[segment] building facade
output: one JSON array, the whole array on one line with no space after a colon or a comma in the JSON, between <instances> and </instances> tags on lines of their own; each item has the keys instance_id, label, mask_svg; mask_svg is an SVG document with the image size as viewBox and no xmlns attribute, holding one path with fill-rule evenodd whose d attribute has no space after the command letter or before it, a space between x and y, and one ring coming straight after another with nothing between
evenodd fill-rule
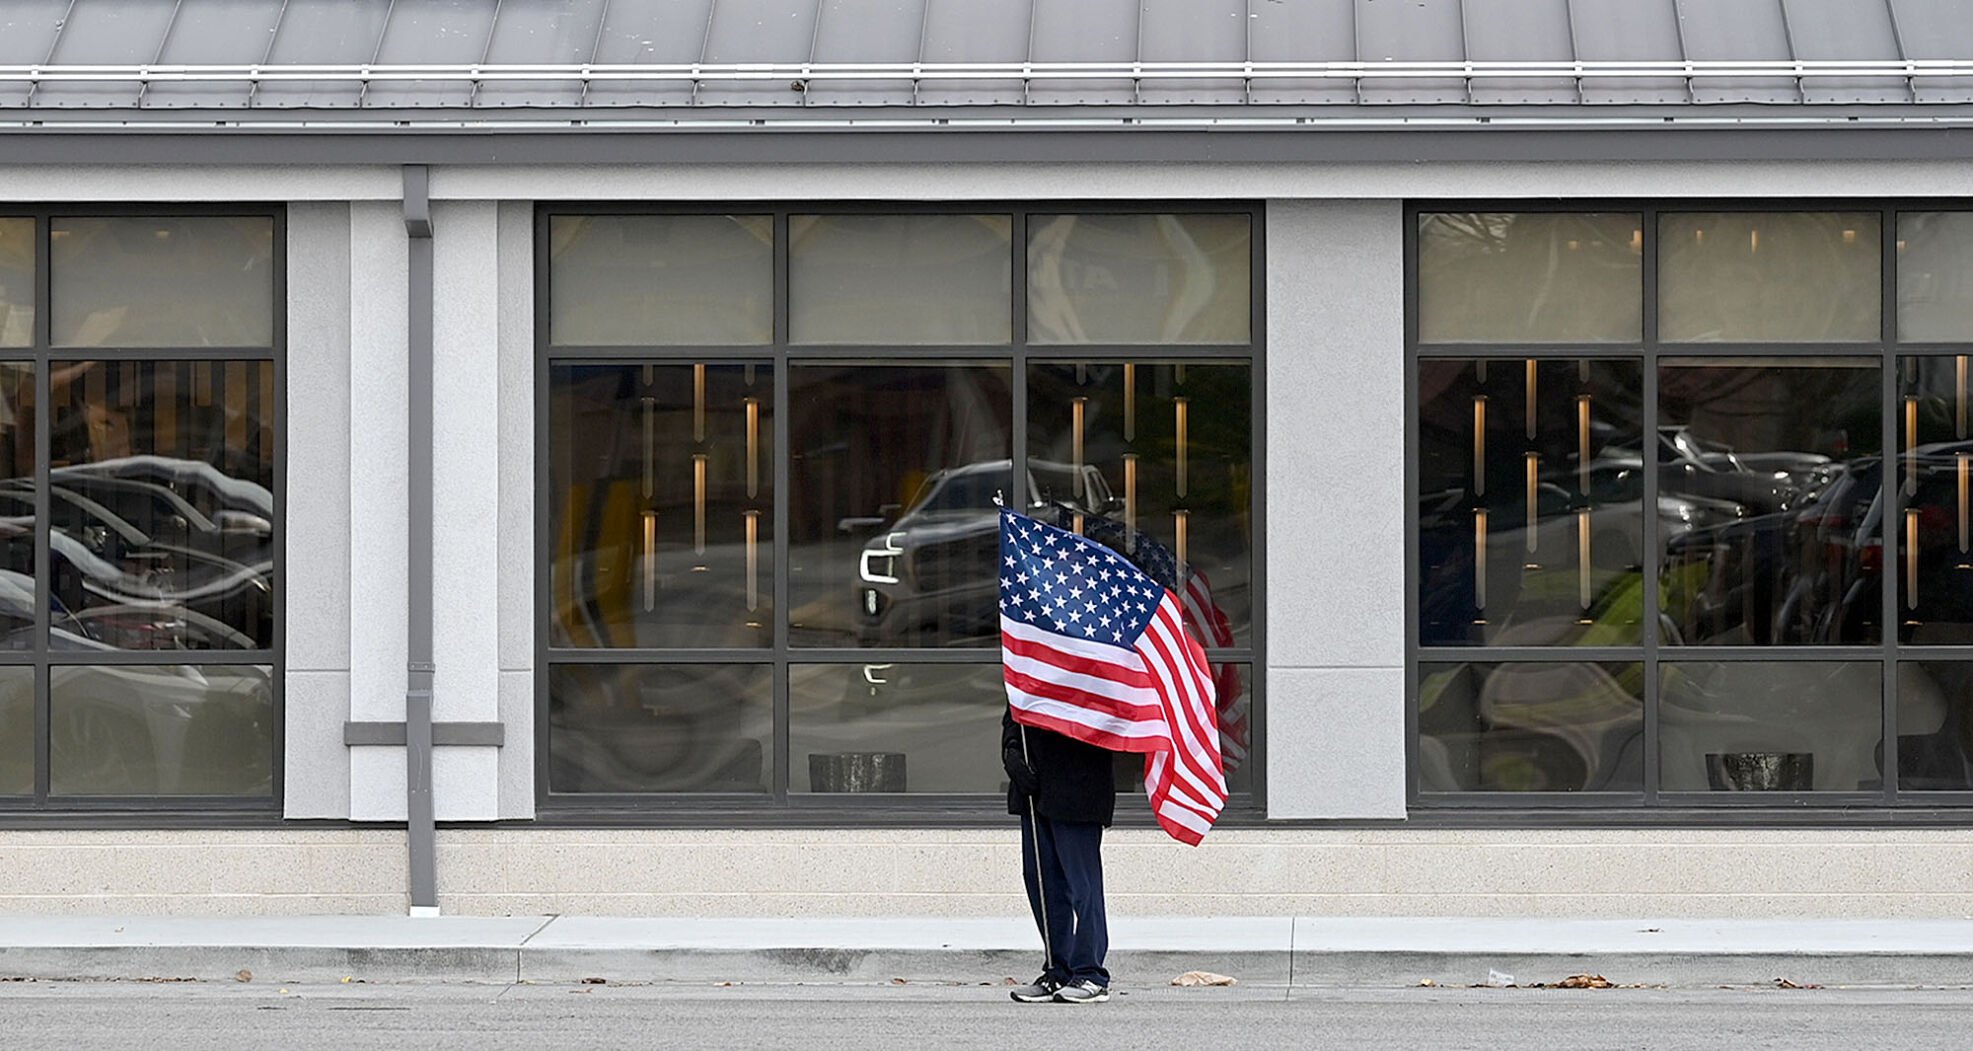
<instances>
[{"instance_id":1,"label":"building facade","mask_svg":"<svg viewBox=\"0 0 1973 1051\"><path fill-rule=\"evenodd\" d=\"M1208 5L927 4L563 3L518 13L490 3L181 5L175 14L84 0L11 14L0 55L0 451L12 466L0 711L0 911L591 913L797 915L1018 913L1018 841L1001 799L993 498L1121 544L1159 546L1203 596L1195 625L1219 684L1233 801L1202 848L1178 847L1128 804L1109 849L1117 911L1160 914L1963 915L1973 847L1967 398L1973 293L1959 19L1947 4L1794 2L1744 24L1673 5Z\"/></svg>"}]
</instances>

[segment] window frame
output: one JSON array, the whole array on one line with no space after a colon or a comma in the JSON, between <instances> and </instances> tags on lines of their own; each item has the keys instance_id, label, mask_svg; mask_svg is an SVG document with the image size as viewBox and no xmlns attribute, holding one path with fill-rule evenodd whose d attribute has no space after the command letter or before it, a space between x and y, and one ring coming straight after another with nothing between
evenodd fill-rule
<instances>
[{"instance_id":1,"label":"window frame","mask_svg":"<svg viewBox=\"0 0 1973 1051\"><path fill-rule=\"evenodd\" d=\"M274 405L264 407L274 431L271 643L263 649L108 651L86 654L51 649L49 637L52 411L36 411L34 486L37 524L35 536L36 644L32 649L0 652L0 666L34 668L34 793L30 796L0 796L0 827L70 826L72 816L133 827L239 827L279 821L285 800L285 692L287 408L285 362L289 335L286 206L275 202L160 204L124 201L21 207L0 204L0 218L33 220L35 253L33 338L28 347L0 348L0 360L25 361L34 368L35 405L52 408L50 368L55 361L156 362L262 362L273 370ZM271 680L270 791L267 796L155 795L50 796L52 668L84 666L199 666L267 666ZM53 344L51 229L56 220L87 218L124 219L263 218L272 222L270 263L272 287L270 343L265 346L57 346Z\"/></svg>"},{"instance_id":2,"label":"window frame","mask_svg":"<svg viewBox=\"0 0 1973 1051\"><path fill-rule=\"evenodd\" d=\"M1908 212L1973 211L1964 199L1896 198L1585 198L1525 200L1407 199L1403 209L1404 422L1406 800L1410 811L1485 826L1551 823L1609 825L1714 823L1731 825L1826 824L1863 811L1964 824L1951 808L1973 807L1973 791L1901 791L1898 786L1898 668L1903 661L1973 662L1973 646L1903 644L1899 640L1896 586L1880 587L1881 642L1861 645L1675 646L1662 644L1655 610L1660 607L1661 555L1656 514L1643 514L1645 610L1640 643L1627 647L1422 646L1420 639L1421 538L1418 493L1421 454L1418 367L1421 360L1453 358L1627 359L1641 362L1644 435L1657 434L1660 421L1659 369L1663 359L1714 359L1723 365L1758 356L1871 359L1879 369L1880 441L1886 463L1895 462L1903 447L1897 430L1898 362L1903 357L1973 354L1973 337L1964 342L1898 341L1898 218ZM1642 792L1625 793L1531 792L1428 792L1420 789L1420 688L1424 663L1635 662L1643 665ZM1574 213L1619 211L1640 217L1642 323L1639 341L1605 343L1421 343L1419 216L1440 212ZM1659 725L1661 670L1666 663L1693 662L1876 661L1881 673L1882 788L1876 791L1746 792L1661 790ZM1867 212L1879 216L1879 330L1875 339L1857 342L1667 342L1659 339L1659 217L1672 212ZM1646 456L1643 507L1656 506L1662 469L1657 457ZM1884 565L1899 565L1902 540L1898 529L1884 528ZM1893 485L1885 522L1901 521L1904 493Z\"/></svg>"},{"instance_id":3,"label":"window frame","mask_svg":"<svg viewBox=\"0 0 1973 1051\"><path fill-rule=\"evenodd\" d=\"M687 202L615 201L538 203L534 215L535 536L534 646L535 794L539 815L553 823L709 828L743 823L765 827L952 827L1004 820L1005 802L998 794L866 793L824 794L791 791L789 667L796 665L900 663L998 665L998 648L802 647L789 644L788 597L791 414L788 390L797 365L855 360L904 365L933 361L988 361L1010 365L1013 469L1017 478L1028 460L1028 369L1031 361L1222 360L1250 365L1253 403L1249 431L1253 475L1249 511L1253 521L1250 646L1207 651L1215 661L1248 665L1253 791L1232 796L1219 824L1258 823L1264 817L1265 725L1265 212L1257 201L774 201ZM775 378L771 456L775 620L771 645L756 649L658 648L576 649L551 646L552 583L550 377L555 364L750 359L772 362ZM1243 344L1027 344L1028 216L1063 213L1243 215L1250 221L1249 343ZM743 346L644 345L614 346L558 345L552 342L553 291L550 222L557 215L766 215L772 217L772 342ZM572 793L551 791L550 668L571 663L632 664L701 663L772 665L774 728L766 793ZM801 344L790 339L790 218L797 215L911 215L1010 215L1010 341L1003 344ZM1148 805L1125 794L1118 807L1120 824L1153 826Z\"/></svg>"}]
</instances>

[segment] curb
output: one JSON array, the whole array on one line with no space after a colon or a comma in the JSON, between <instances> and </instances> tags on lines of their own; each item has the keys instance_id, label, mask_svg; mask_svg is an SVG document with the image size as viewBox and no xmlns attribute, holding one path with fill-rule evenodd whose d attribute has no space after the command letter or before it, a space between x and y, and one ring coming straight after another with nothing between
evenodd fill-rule
<instances>
[{"instance_id":1,"label":"curb","mask_svg":"<svg viewBox=\"0 0 1973 1051\"><path fill-rule=\"evenodd\" d=\"M615 983L818 983L943 982L972 984L1030 977L1038 961L1034 950L982 949L885 949L798 947L768 949L487 947L200 946L0 947L0 979L59 981L135 981L169 979L232 982L243 969L259 982L334 983L348 977L374 983L572 984L598 978ZM1573 974L1599 974L1616 984L1674 988L1774 985L1781 978L1797 985L1907 987L1973 986L1973 953L1504 953L1336 950L1194 951L1131 950L1112 952L1109 963L1119 985L1162 985L1183 971L1203 970L1236 976L1243 984L1276 987L1327 988L1460 987L1483 985L1492 971L1507 974L1523 985L1553 983Z\"/></svg>"}]
</instances>

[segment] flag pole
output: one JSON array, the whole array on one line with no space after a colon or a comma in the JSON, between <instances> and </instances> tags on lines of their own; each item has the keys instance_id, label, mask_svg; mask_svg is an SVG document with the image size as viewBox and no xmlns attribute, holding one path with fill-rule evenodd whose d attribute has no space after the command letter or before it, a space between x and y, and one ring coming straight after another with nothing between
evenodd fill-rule
<instances>
[{"instance_id":1,"label":"flag pole","mask_svg":"<svg viewBox=\"0 0 1973 1051\"><path fill-rule=\"evenodd\" d=\"M1028 794L1028 802L1030 838L1036 876L1036 897L1044 946L1044 976L1048 973L1054 961L1048 923L1043 869L1039 842L1039 828L1036 798L1038 794L1038 790ZM1020 724L1020 730L1023 761L1032 772L1034 768L1029 755L1026 724ZM997 508L1004 508L1004 493L997 489L992 500Z\"/></svg>"},{"instance_id":2,"label":"flag pole","mask_svg":"<svg viewBox=\"0 0 1973 1051\"><path fill-rule=\"evenodd\" d=\"M1045 872L1041 863L1038 816L1036 799L1038 795L1038 784L1037 791L1028 795L1028 805L1030 821L1030 838L1036 873L1036 897L1039 909L1044 947L1044 975L1048 974L1054 962L1047 915L1045 884ZM1023 761L1033 770L1033 765L1028 754L1027 726L1021 723L1021 734Z\"/></svg>"}]
</instances>

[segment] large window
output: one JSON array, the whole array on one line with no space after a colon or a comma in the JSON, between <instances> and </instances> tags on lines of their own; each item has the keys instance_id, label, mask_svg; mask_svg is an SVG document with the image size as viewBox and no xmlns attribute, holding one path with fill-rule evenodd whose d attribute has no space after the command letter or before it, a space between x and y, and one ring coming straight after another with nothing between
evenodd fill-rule
<instances>
[{"instance_id":1,"label":"large window","mask_svg":"<svg viewBox=\"0 0 1973 1051\"><path fill-rule=\"evenodd\" d=\"M543 208L540 219L543 506L541 789L547 806L637 805L715 799L723 806L840 807L863 799L994 807L1005 786L996 743L1004 701L998 645L996 498L1121 549L1143 564L1172 566L1219 682L1232 787L1247 791L1257 648L1255 410L1258 214L1250 209L914 207L740 209L732 213L604 206ZM1119 788L1141 782L1141 758L1121 757Z\"/></svg>"},{"instance_id":2,"label":"large window","mask_svg":"<svg viewBox=\"0 0 1973 1051\"><path fill-rule=\"evenodd\" d=\"M281 312L281 215L267 209L125 210L0 215L0 809L169 807L270 808L278 801L277 750L281 741L277 583Z\"/></svg>"},{"instance_id":3,"label":"large window","mask_svg":"<svg viewBox=\"0 0 1973 1051\"><path fill-rule=\"evenodd\" d=\"M1973 525L1969 525L1968 364L1973 351L1973 213L1839 203L1820 208L1620 205L1505 211L1423 207L1411 211L1414 557L1412 568L1413 795L1420 805L1973 805Z\"/></svg>"}]
</instances>

